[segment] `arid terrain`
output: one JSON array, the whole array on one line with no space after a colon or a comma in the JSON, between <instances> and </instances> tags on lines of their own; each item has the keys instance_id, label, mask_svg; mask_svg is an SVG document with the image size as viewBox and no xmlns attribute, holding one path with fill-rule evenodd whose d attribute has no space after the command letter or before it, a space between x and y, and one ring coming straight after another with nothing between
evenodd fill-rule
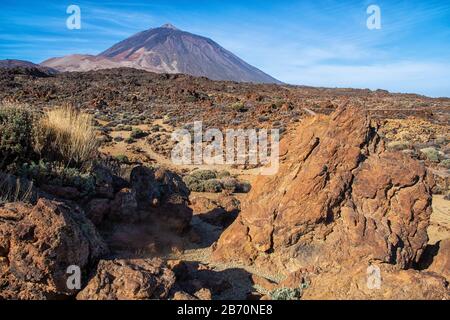
<instances>
[{"instance_id":1,"label":"arid terrain","mask_svg":"<svg viewBox=\"0 0 450 320\"><path fill-rule=\"evenodd\" d=\"M219 81L179 74L158 74L127 68L81 72L50 73L43 69L20 67L0 70L0 201L0 299L380 299L450 299L450 98L430 98L413 94L394 94L381 90L317 88L279 84L257 84ZM177 129L191 129L194 121L202 121L204 128L278 128L281 133L280 170L274 176L258 176L254 166L176 165L169 159L174 144L170 135ZM82 271L81 289L67 288L67 267L77 265ZM368 269L371 265L381 271L381 287L373 289L368 284ZM62 133L65 123L52 122L53 115L72 123L84 119L79 131ZM60 141L80 139L75 151L67 151Z\"/></svg>"}]
</instances>

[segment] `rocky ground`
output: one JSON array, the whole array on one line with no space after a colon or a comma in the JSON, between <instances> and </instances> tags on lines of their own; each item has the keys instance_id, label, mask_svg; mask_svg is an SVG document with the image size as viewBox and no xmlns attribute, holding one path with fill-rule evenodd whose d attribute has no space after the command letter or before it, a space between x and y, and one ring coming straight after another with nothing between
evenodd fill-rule
<instances>
[{"instance_id":1,"label":"rocky ground","mask_svg":"<svg viewBox=\"0 0 450 320\"><path fill-rule=\"evenodd\" d=\"M86 194L84 186L56 187L49 182L35 185L32 203L7 203L0 206L0 299L300 299L449 299L450 210L448 196L450 99L432 99L416 95L392 94L382 91L243 84L213 81L181 75L159 75L128 69L51 75L31 69L15 69L0 72L0 99L8 103L25 104L37 111L70 103L94 115L101 146L102 159L92 172L94 188ZM196 120L204 120L204 127L279 128L283 131L280 172L273 177L258 177L247 167L174 166L168 157L172 146L169 135L177 128L187 128ZM206 174L215 170L213 181L233 181L233 190L223 188L220 192L196 192L190 182L199 168ZM81 290L69 290L66 285L68 265L80 266L83 276ZM382 276L381 289L368 289L367 268L371 266L379 268ZM244 183L251 183L251 191L239 192Z\"/></svg>"}]
</instances>

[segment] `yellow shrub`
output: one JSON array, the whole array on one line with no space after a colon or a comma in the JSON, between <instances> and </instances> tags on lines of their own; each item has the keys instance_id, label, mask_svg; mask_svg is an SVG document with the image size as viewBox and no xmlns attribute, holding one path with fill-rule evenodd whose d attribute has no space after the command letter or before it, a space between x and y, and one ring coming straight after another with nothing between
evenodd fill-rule
<instances>
[{"instance_id":1,"label":"yellow shrub","mask_svg":"<svg viewBox=\"0 0 450 320\"><path fill-rule=\"evenodd\" d=\"M37 124L35 130L36 135L35 146L36 151L43 156L63 161L68 165L74 165L83 166L90 163L97 155L99 145L95 131L92 125L92 116L88 114L82 113L72 107L60 107L46 111Z\"/></svg>"}]
</instances>

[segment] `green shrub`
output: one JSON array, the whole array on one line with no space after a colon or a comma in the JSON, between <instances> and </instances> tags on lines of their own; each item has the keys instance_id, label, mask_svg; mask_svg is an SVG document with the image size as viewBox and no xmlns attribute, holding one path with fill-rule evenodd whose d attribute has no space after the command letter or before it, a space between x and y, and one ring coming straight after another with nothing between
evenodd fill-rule
<instances>
[{"instance_id":1,"label":"green shrub","mask_svg":"<svg viewBox=\"0 0 450 320\"><path fill-rule=\"evenodd\" d=\"M132 144L136 141L131 137L128 138L123 141L128 144Z\"/></svg>"},{"instance_id":2,"label":"green shrub","mask_svg":"<svg viewBox=\"0 0 450 320\"><path fill-rule=\"evenodd\" d=\"M134 139L138 139L146 137L148 134L140 129L138 128L134 128L131 133L130 137Z\"/></svg>"},{"instance_id":3,"label":"green shrub","mask_svg":"<svg viewBox=\"0 0 450 320\"><path fill-rule=\"evenodd\" d=\"M238 180L234 178L229 177L221 180L222 185L224 190L226 190L233 193L237 191L239 185L239 181Z\"/></svg>"},{"instance_id":4,"label":"green shrub","mask_svg":"<svg viewBox=\"0 0 450 320\"><path fill-rule=\"evenodd\" d=\"M436 149L432 147L428 147L430 148L425 148L420 150L426 157L429 161L435 162L439 162L439 151Z\"/></svg>"},{"instance_id":5,"label":"green shrub","mask_svg":"<svg viewBox=\"0 0 450 320\"><path fill-rule=\"evenodd\" d=\"M222 191L222 185L220 181L215 179L211 179L203 182L204 190L205 192L214 193L218 193Z\"/></svg>"},{"instance_id":6,"label":"green shrub","mask_svg":"<svg viewBox=\"0 0 450 320\"><path fill-rule=\"evenodd\" d=\"M199 170L190 174L190 176L199 180L203 180L203 181L217 178L217 174L215 171L207 170Z\"/></svg>"},{"instance_id":7,"label":"green shrub","mask_svg":"<svg viewBox=\"0 0 450 320\"><path fill-rule=\"evenodd\" d=\"M0 168L6 168L8 165L19 162L28 161L33 155L33 115L28 111L20 107L0 106Z\"/></svg>"},{"instance_id":8,"label":"green shrub","mask_svg":"<svg viewBox=\"0 0 450 320\"><path fill-rule=\"evenodd\" d=\"M195 177L188 175L190 176L185 176L183 179L183 181L186 185L189 190L193 192L205 192L204 187L204 181L200 180Z\"/></svg>"},{"instance_id":9,"label":"green shrub","mask_svg":"<svg viewBox=\"0 0 450 320\"><path fill-rule=\"evenodd\" d=\"M233 104L232 103L231 107L234 111L241 112L247 112L248 110L245 106L245 104L241 102L237 102Z\"/></svg>"},{"instance_id":10,"label":"green shrub","mask_svg":"<svg viewBox=\"0 0 450 320\"><path fill-rule=\"evenodd\" d=\"M218 193L222 191L223 190L222 185L220 181L216 179L202 180L194 176L190 175L185 177L184 176L183 181L191 192L203 192Z\"/></svg>"},{"instance_id":11,"label":"green shrub","mask_svg":"<svg viewBox=\"0 0 450 320\"><path fill-rule=\"evenodd\" d=\"M118 163L128 164L129 162L129 160L127 156L122 154L120 155L118 155L114 158L118 161L120 162Z\"/></svg>"},{"instance_id":12,"label":"green shrub","mask_svg":"<svg viewBox=\"0 0 450 320\"><path fill-rule=\"evenodd\" d=\"M38 163L23 164L19 170L19 176L33 181L38 185L46 184L49 185L53 185L65 187L73 187L79 190L84 195L89 195L95 191L95 177L90 173L85 173L75 168L69 168L56 163L47 163L42 160Z\"/></svg>"},{"instance_id":13,"label":"green shrub","mask_svg":"<svg viewBox=\"0 0 450 320\"><path fill-rule=\"evenodd\" d=\"M280 288L273 290L270 294L271 299L276 300L297 300L301 298L302 294L302 289L300 288Z\"/></svg>"},{"instance_id":14,"label":"green shrub","mask_svg":"<svg viewBox=\"0 0 450 320\"><path fill-rule=\"evenodd\" d=\"M446 159L442 161L441 160L440 165L443 167L447 169L450 169L450 159Z\"/></svg>"},{"instance_id":15,"label":"green shrub","mask_svg":"<svg viewBox=\"0 0 450 320\"><path fill-rule=\"evenodd\" d=\"M408 142L398 141L392 141L387 144L387 148L390 150L395 151L400 151L405 150L410 148L410 144Z\"/></svg>"}]
</instances>

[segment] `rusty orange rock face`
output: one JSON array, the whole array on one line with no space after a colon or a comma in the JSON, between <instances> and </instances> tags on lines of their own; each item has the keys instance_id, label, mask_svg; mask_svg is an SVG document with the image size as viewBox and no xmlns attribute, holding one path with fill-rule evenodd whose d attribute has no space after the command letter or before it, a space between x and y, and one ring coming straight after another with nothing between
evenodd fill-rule
<instances>
[{"instance_id":1,"label":"rusty orange rock face","mask_svg":"<svg viewBox=\"0 0 450 320\"><path fill-rule=\"evenodd\" d=\"M398 269L408 268L419 259L428 241L426 230L431 212L431 195L429 178L425 169L420 163L402 154L386 151L383 141L377 134L377 127L371 123L369 117L355 108L345 107L328 116L321 115L306 119L281 142L280 170L276 176L262 176L257 179L248 197L242 206L242 211L238 218L223 234L219 240L213 257L218 260L231 260L259 264L265 268L289 273L304 268L319 267L324 268L345 263L355 264L376 261L392 264Z\"/></svg>"}]
</instances>

